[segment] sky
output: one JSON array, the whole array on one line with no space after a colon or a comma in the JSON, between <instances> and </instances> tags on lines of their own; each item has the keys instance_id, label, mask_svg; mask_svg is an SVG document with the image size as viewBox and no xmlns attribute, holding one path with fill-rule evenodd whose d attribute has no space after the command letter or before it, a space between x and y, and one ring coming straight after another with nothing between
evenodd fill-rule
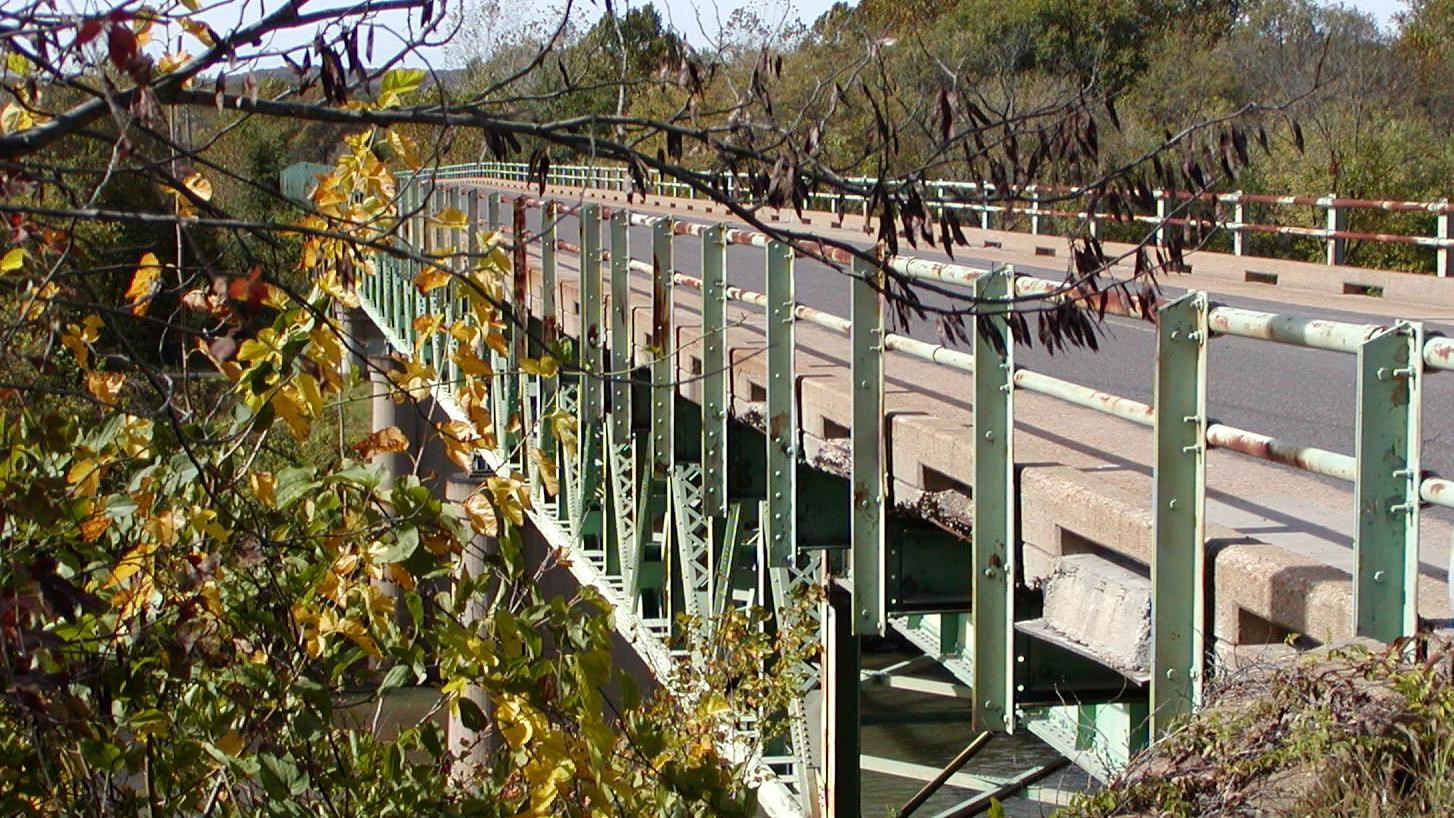
<instances>
[{"instance_id":1,"label":"sky","mask_svg":"<svg viewBox=\"0 0 1454 818\"><path fill-rule=\"evenodd\" d=\"M652 0L673 27L695 45L708 45L736 8L745 7L773 27L795 18L809 24L832 6L835 0ZM216 12L203 15L219 31L232 30L239 18L250 22L287 0L239 0L235 2L205 3L216 7ZM563 7L563 0L493 0L502 10L500 18L507 24L527 19L547 17L549 9ZM1344 0L1343 4L1373 16L1382 28L1392 28L1394 15L1405 7L1405 0ZM444 48L427 51L427 59L436 67L449 67L460 62L457 49ZM583 21L594 21L603 11L606 0L572 0ZM94 8L111 5L105 0L74 0L69 5ZM317 0L306 6L310 10L344 4L346 0ZM439 7L456 7L461 1L470 6L490 0L438 0ZM650 0L612 0L617 12ZM385 35L378 44L378 54L390 54L388 39ZM477 22L461 39L466 40L482 35ZM312 36L298 33L298 44L305 42ZM407 23L402 19L394 21L394 27L401 28Z\"/></svg>"},{"instance_id":2,"label":"sky","mask_svg":"<svg viewBox=\"0 0 1454 818\"><path fill-rule=\"evenodd\" d=\"M672 21L677 29L682 30L695 43L701 36L697 22L699 16L710 24L714 16L720 14L721 20L726 20L733 8L745 5L752 8L775 12L788 11L806 23L810 23L834 4L835 0L760 0L745 3L734 0L656 0L656 4ZM1383 28L1391 27L1393 15L1406 7L1401 0L1346 0L1341 4L1353 7L1374 17ZM759 15L765 18L770 16L759 11ZM718 26L712 25L710 29L714 31Z\"/></svg>"}]
</instances>

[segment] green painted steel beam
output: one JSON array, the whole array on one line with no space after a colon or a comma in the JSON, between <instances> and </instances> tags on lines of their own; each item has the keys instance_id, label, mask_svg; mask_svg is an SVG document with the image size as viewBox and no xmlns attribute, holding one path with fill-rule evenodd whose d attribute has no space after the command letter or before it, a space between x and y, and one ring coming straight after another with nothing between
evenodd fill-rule
<instances>
[{"instance_id":1,"label":"green painted steel beam","mask_svg":"<svg viewBox=\"0 0 1454 818\"><path fill-rule=\"evenodd\" d=\"M601 377L603 370L603 326L600 209L598 205L586 204L578 210L580 238L580 363L581 367L579 420L581 425L581 438L598 435L604 409L604 394Z\"/></svg>"},{"instance_id":2,"label":"green painted steel beam","mask_svg":"<svg viewBox=\"0 0 1454 818\"><path fill-rule=\"evenodd\" d=\"M652 379L651 402L651 437L649 453L649 472L654 479L664 480L670 477L675 458L674 448L675 438L674 418L677 375L673 315L673 219L664 216L652 225L652 326L650 355Z\"/></svg>"},{"instance_id":3,"label":"green painted steel beam","mask_svg":"<svg viewBox=\"0 0 1454 818\"><path fill-rule=\"evenodd\" d=\"M505 332L508 343L503 383L504 389L503 401L506 412L504 436L500 439L505 458L517 457L516 463L529 472L529 458L520 448L522 436L528 428L529 421L522 383L524 377L520 367L521 360L528 356L527 306L528 288L528 257L524 239L528 234L525 203L523 197L516 197L512 206L512 235L514 242L512 257L512 283L507 295Z\"/></svg>"},{"instance_id":4,"label":"green painted steel beam","mask_svg":"<svg viewBox=\"0 0 1454 818\"><path fill-rule=\"evenodd\" d=\"M793 249L789 244L773 241L767 246L766 293L768 302L766 318L767 354L767 515L763 521L770 567L786 566L796 550L796 511L797 423L794 357L795 349Z\"/></svg>"},{"instance_id":5,"label":"green painted steel beam","mask_svg":"<svg viewBox=\"0 0 1454 818\"><path fill-rule=\"evenodd\" d=\"M822 668L827 732L824 743L826 774L825 799L830 816L857 816L861 814L862 771L861 766L860 696L861 662L860 641L854 630L854 596L837 584L829 582L825 626L826 647Z\"/></svg>"},{"instance_id":6,"label":"green painted steel beam","mask_svg":"<svg viewBox=\"0 0 1454 818\"><path fill-rule=\"evenodd\" d=\"M558 262L557 257L557 226L558 218L557 203L551 200L545 202L541 209L541 274L539 312L540 331L542 344L549 353L556 354L556 346L559 339L559 319L557 305ZM551 456L560 472L563 465L551 423L541 423L538 428L538 446ZM539 402L543 414L558 409L559 377L542 380ZM563 511L567 506L557 496L557 512Z\"/></svg>"},{"instance_id":7,"label":"green painted steel beam","mask_svg":"<svg viewBox=\"0 0 1454 818\"><path fill-rule=\"evenodd\" d=\"M854 263L851 336L852 356L853 410L851 433L852 465L851 575L853 590L853 633L883 636L886 622L885 563L885 522L884 413L882 281L882 270L876 263L858 259Z\"/></svg>"},{"instance_id":8,"label":"green painted steel beam","mask_svg":"<svg viewBox=\"0 0 1454 818\"><path fill-rule=\"evenodd\" d=\"M671 514L674 524L674 544L683 595L682 611L702 623L712 615L712 585L714 578L714 567L712 547L711 517L706 514L702 500L702 473L700 467L693 463L674 464L671 485L673 509Z\"/></svg>"},{"instance_id":9,"label":"green painted steel beam","mask_svg":"<svg viewBox=\"0 0 1454 818\"><path fill-rule=\"evenodd\" d=\"M1423 325L1401 322L1363 342L1358 354L1358 398L1356 456L1356 519L1354 599L1355 634L1388 642L1415 634L1418 625L1417 590L1419 555L1421 405Z\"/></svg>"},{"instance_id":10,"label":"green painted steel beam","mask_svg":"<svg viewBox=\"0 0 1454 818\"><path fill-rule=\"evenodd\" d=\"M510 406L506 401L506 378L504 374L506 360L496 352L490 349L488 356L494 375L491 380L491 415L496 442L496 453L503 457L506 447L506 434L507 422ZM502 206L503 198L501 193L491 191L486 198L486 227L492 233L497 234L497 241L502 227Z\"/></svg>"},{"instance_id":11,"label":"green painted steel beam","mask_svg":"<svg viewBox=\"0 0 1454 818\"><path fill-rule=\"evenodd\" d=\"M1163 735L1176 719L1189 715L1200 705L1205 659L1205 441L1206 425L1207 300L1205 294L1192 291L1158 309L1154 432L1155 436L1152 589L1151 727L1153 736Z\"/></svg>"},{"instance_id":12,"label":"green painted steel beam","mask_svg":"<svg viewBox=\"0 0 1454 818\"><path fill-rule=\"evenodd\" d=\"M1015 561L1017 499L1014 491L1013 416L1013 340L1009 323L1009 300L1014 294L1012 271L1001 269L975 279L973 289L978 306L974 342L974 384L973 425L975 440L973 491L973 612L974 723L976 729L1011 733L1015 728L1014 596L1018 570Z\"/></svg>"},{"instance_id":13,"label":"green painted steel beam","mask_svg":"<svg viewBox=\"0 0 1454 818\"><path fill-rule=\"evenodd\" d=\"M631 441L631 383L633 340L631 335L630 252L629 213L618 209L610 217L610 342L608 372L610 379L610 422L613 439L617 445Z\"/></svg>"},{"instance_id":14,"label":"green painted steel beam","mask_svg":"<svg viewBox=\"0 0 1454 818\"><path fill-rule=\"evenodd\" d=\"M725 267L726 251L726 228L719 224L708 227L701 237L703 350L702 371L702 439L703 501L709 515L719 516L727 513L727 428L730 372L727 356L726 297Z\"/></svg>"},{"instance_id":15,"label":"green painted steel beam","mask_svg":"<svg viewBox=\"0 0 1454 818\"><path fill-rule=\"evenodd\" d=\"M487 197L487 226L490 231L496 231L500 230L502 225L501 216L502 195L498 192L490 192Z\"/></svg>"}]
</instances>

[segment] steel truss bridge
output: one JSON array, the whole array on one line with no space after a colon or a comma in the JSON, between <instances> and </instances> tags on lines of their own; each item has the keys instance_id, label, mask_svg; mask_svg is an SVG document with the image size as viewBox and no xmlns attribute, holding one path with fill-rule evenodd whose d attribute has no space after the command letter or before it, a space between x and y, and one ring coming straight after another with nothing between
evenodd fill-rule
<instances>
[{"instance_id":1,"label":"steel truss bridge","mask_svg":"<svg viewBox=\"0 0 1454 818\"><path fill-rule=\"evenodd\" d=\"M1352 483L1356 532L1351 632L1388 642L1418 629L1419 520L1428 505L1454 506L1452 483L1420 470L1421 387L1427 374L1454 367L1454 343L1406 320L1375 327L1227 308L1196 291L1155 306L1155 398L1149 405L1019 367L1006 315L1027 297L1063 298L1060 282L905 257L885 258L882 265L908 277L967 288L981 304L970 350L954 349L885 331L881 266L823 245L812 249L843 265L852 315L834 316L796 302L794 264L802 251L758 232L578 201L574 204L491 190L485 167L464 165L414 177L400 191L403 255L380 255L377 273L361 281L362 311L395 351L414 354L416 316L465 311L469 296L452 285L421 296L414 284L422 260L448 251L454 265L481 251L477 229L444 228L427 217L448 207L467 212L469 225L509 234L517 260L507 306L513 325L508 355L494 356L499 450L484 457L480 469L527 471L521 440L556 453L564 474L556 501L539 503L529 518L539 537L574 554L570 570L617 605L617 630L658 679L669 685L672 664L694 659L675 639L679 613L707 619L734 606L761 605L785 619L800 585L824 589L823 602L808 614L823 646L810 683L792 709L787 739L757 750L764 810L773 815L859 815L861 799L860 685L892 674L864 672L861 640L895 631L952 673L953 683L920 683L919 688L971 701L974 727L990 734L1029 731L1101 778L1198 705L1209 673L1206 489L1207 450L1221 448ZM1145 667L1114 666L1043 625L1044 600L1024 583L1020 529L1024 514L1014 445L1018 393L1037 393L1153 430L1149 647ZM1298 445L1211 421L1206 414L1208 345L1224 334L1357 356L1357 451L1350 455ZM910 358L972 377L972 533L936 526L892 507L894 468L886 442L885 369ZM850 362L851 426L837 434L840 458L807 457L801 420L803 328L840 339ZM986 792L941 814L973 815L998 798L1030 789L1061 765L1053 763L982 785ZM560 337L574 338L575 361L558 380L521 373L518 360L540 353ZM427 342L417 352L441 374L433 398L445 412L458 413L450 349ZM727 285L728 249L735 245L760 251L760 289ZM568 458L540 417L557 406L577 417L578 455ZM974 741L929 783L928 792L956 774L988 738ZM632 227L650 230L650 263L632 259ZM749 361L733 356L729 337L746 332L758 340ZM674 254L692 242L701 268L683 270ZM1113 299L1106 311L1136 316L1143 305ZM763 388L733 381L742 368L755 366Z\"/></svg>"}]
</instances>

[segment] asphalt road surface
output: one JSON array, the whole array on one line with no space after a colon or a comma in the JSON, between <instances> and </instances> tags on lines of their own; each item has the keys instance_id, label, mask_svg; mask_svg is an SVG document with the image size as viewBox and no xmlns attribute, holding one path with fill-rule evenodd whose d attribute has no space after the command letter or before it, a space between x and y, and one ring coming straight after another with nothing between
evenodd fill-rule
<instances>
[{"instance_id":1,"label":"asphalt road surface","mask_svg":"<svg viewBox=\"0 0 1454 818\"><path fill-rule=\"evenodd\" d=\"M1214 420L1291 442L1352 455L1355 449L1357 377L1356 356L1237 337L1217 337L1209 347L1208 412ZM1018 365L1114 394L1148 403L1152 400L1155 352L1155 329L1149 322L1106 315L1098 351L1075 350L1049 355L1038 343L1015 350ZM1454 386L1454 372L1435 372L1423 382L1423 467L1444 477L1454 473ZM799 258L795 264L797 301L839 316L849 316L851 287L844 274L817 261ZM728 246L728 284L764 292L765 259L763 249L739 245ZM674 244L674 268L695 276L700 274L699 240L678 237ZM1269 312L1314 313L1269 300L1217 295L1213 300L1229 306ZM1311 317L1360 323L1388 323L1384 317L1343 310L1319 310ZM650 262L651 234L647 227L631 228L632 258ZM1018 272L1058 280L1064 276L1064 269L1016 263ZM906 334L928 341L939 341L932 321L912 324ZM558 225L558 237L573 243L579 239L576 219L566 216ZM956 252L955 261L972 266L990 267L990 259ZM1426 322L1426 330L1454 335L1454 325ZM924 249L909 254L944 261L945 255ZM532 210L530 228L538 229L539 210ZM1163 293L1172 298L1182 290L1165 285ZM603 246L609 246L609 229L603 229Z\"/></svg>"}]
</instances>

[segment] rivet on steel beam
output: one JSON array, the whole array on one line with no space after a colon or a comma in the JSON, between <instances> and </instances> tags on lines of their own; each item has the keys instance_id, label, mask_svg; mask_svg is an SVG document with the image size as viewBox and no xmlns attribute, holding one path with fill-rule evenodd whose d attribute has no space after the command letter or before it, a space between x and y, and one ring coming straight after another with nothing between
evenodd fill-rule
<instances>
[{"instance_id":1,"label":"rivet on steel beam","mask_svg":"<svg viewBox=\"0 0 1454 818\"><path fill-rule=\"evenodd\" d=\"M1409 513L1413 511L1415 507L1415 504L1409 503L1398 503L1390 506L1389 513Z\"/></svg>"},{"instance_id":2,"label":"rivet on steel beam","mask_svg":"<svg viewBox=\"0 0 1454 818\"><path fill-rule=\"evenodd\" d=\"M1176 502L1177 504L1176 498L1170 498L1168 501L1168 508L1172 508L1172 509L1176 508Z\"/></svg>"},{"instance_id":3,"label":"rivet on steel beam","mask_svg":"<svg viewBox=\"0 0 1454 818\"><path fill-rule=\"evenodd\" d=\"M1381 570L1375 571L1372 577L1373 581L1377 583L1383 583L1385 579L1385 572Z\"/></svg>"},{"instance_id":4,"label":"rivet on steel beam","mask_svg":"<svg viewBox=\"0 0 1454 818\"><path fill-rule=\"evenodd\" d=\"M985 431L985 440L993 440L994 436L993 431Z\"/></svg>"},{"instance_id":5,"label":"rivet on steel beam","mask_svg":"<svg viewBox=\"0 0 1454 818\"><path fill-rule=\"evenodd\" d=\"M1187 340L1196 343L1201 341L1203 337L1202 333L1199 331L1193 331L1188 333Z\"/></svg>"},{"instance_id":6,"label":"rivet on steel beam","mask_svg":"<svg viewBox=\"0 0 1454 818\"><path fill-rule=\"evenodd\" d=\"M1182 453L1197 453L1201 451L1201 444L1194 444L1193 445L1182 447Z\"/></svg>"},{"instance_id":7,"label":"rivet on steel beam","mask_svg":"<svg viewBox=\"0 0 1454 818\"><path fill-rule=\"evenodd\" d=\"M1174 679L1177 674L1175 668L1168 668L1165 673L1165 677L1168 679Z\"/></svg>"}]
</instances>

